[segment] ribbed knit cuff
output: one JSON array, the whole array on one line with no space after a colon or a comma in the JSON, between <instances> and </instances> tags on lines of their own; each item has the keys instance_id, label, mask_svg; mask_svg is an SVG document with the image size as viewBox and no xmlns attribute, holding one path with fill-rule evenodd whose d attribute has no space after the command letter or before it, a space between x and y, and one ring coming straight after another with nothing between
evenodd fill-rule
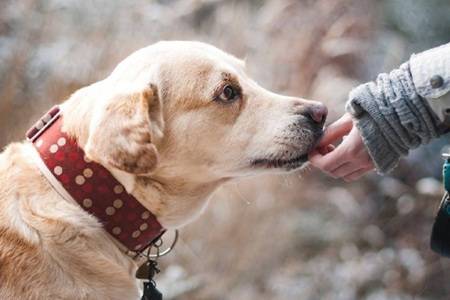
<instances>
[{"instance_id":1,"label":"ribbed knit cuff","mask_svg":"<svg viewBox=\"0 0 450 300\"><path fill-rule=\"evenodd\" d=\"M375 82L370 82L359 86L351 91L346 107L347 112L351 113L357 121L357 126L370 155L379 173L388 173L397 165L401 156L407 155L410 150L428 142L439 135L437 127L439 121L425 100L420 97L416 92L409 68L409 63L405 63L397 69L388 74L380 74Z\"/></svg>"},{"instance_id":2,"label":"ribbed knit cuff","mask_svg":"<svg viewBox=\"0 0 450 300\"><path fill-rule=\"evenodd\" d=\"M351 100L347 102L346 109L357 120L356 125L361 135L363 141L374 164L376 169L379 174L385 174L391 172L398 164L400 156L389 143L387 139L384 136L382 131L378 126L376 121L371 116L371 115L360 106L357 99L367 99L367 91L364 85L362 85L352 91L350 95Z\"/></svg>"}]
</instances>

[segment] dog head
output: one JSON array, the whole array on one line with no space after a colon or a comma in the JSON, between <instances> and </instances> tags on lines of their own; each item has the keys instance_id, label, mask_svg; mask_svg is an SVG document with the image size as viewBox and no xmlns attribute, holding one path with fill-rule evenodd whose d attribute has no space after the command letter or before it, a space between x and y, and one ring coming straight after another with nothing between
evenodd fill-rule
<instances>
[{"instance_id":1,"label":"dog head","mask_svg":"<svg viewBox=\"0 0 450 300\"><path fill-rule=\"evenodd\" d=\"M299 168L306 162L307 156L321 135L327 112L325 106L317 102L275 94L261 87L246 74L244 62L212 46L197 42L161 42L135 52L120 63L108 78L77 92L74 96L77 113L75 118L68 117L68 123L72 123L88 157L110 168L121 172L134 179L151 178L156 182L172 186L176 181L177 189L172 194L183 193L183 197L206 195L211 191L209 183L218 183L228 179L268 172L288 171ZM76 124L85 120L89 121L87 128Z\"/></svg>"},{"instance_id":2,"label":"dog head","mask_svg":"<svg viewBox=\"0 0 450 300\"><path fill-rule=\"evenodd\" d=\"M91 122L86 151L92 158L125 172L140 175L159 171L172 172L180 176L196 176L212 179L227 178L273 171L285 171L299 168L307 161L307 155L321 135L327 109L321 103L275 94L261 87L246 74L245 65L242 61L209 45L195 42L161 42L138 51L123 61L103 83L109 85L110 95L98 105Z\"/></svg>"}]
</instances>

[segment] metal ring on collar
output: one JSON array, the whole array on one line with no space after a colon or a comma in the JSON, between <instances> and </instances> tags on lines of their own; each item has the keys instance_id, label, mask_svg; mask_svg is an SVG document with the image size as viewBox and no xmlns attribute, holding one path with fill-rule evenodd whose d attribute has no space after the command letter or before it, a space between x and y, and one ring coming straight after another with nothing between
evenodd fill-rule
<instances>
[{"instance_id":1,"label":"metal ring on collar","mask_svg":"<svg viewBox=\"0 0 450 300\"><path fill-rule=\"evenodd\" d=\"M174 248L178 240L179 234L178 230L174 230L175 234L172 244L171 242L171 246L161 252L154 254L149 253L148 256L148 257L153 259L156 258L164 256L171 252ZM162 236L156 241L157 243L160 239L161 241ZM159 247L160 246L156 247L159 248ZM162 241L161 244L162 246Z\"/></svg>"}]
</instances>

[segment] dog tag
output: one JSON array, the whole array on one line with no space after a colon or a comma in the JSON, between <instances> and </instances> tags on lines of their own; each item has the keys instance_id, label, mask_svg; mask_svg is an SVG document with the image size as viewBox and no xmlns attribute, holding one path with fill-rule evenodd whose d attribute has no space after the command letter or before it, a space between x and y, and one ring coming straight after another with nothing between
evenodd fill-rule
<instances>
[{"instance_id":1,"label":"dog tag","mask_svg":"<svg viewBox=\"0 0 450 300\"><path fill-rule=\"evenodd\" d=\"M146 262L140 266L136 272L136 278L143 280L147 280L150 276L150 262L148 261Z\"/></svg>"},{"instance_id":2,"label":"dog tag","mask_svg":"<svg viewBox=\"0 0 450 300\"><path fill-rule=\"evenodd\" d=\"M153 280L153 277L160 272L160 270L157 265L157 261L149 259L140 267L138 269L136 273L136 278L146 280L146 279L151 280Z\"/></svg>"}]
</instances>

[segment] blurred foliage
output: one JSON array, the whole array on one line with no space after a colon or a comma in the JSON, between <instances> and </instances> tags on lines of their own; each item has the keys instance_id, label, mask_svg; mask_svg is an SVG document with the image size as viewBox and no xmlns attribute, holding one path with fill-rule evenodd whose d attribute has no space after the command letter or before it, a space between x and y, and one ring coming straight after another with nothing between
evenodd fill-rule
<instances>
[{"instance_id":1,"label":"blurred foliage","mask_svg":"<svg viewBox=\"0 0 450 300\"><path fill-rule=\"evenodd\" d=\"M448 22L450 15L450 2L446 0L432 0L426 1L404 0L384 0L383 10L387 26L385 27L390 28L398 34L401 34L408 40L409 46L414 51L422 51L435 46L448 42L450 29L450 22Z\"/></svg>"},{"instance_id":2,"label":"blurred foliage","mask_svg":"<svg viewBox=\"0 0 450 300\"><path fill-rule=\"evenodd\" d=\"M163 39L199 40L211 43L246 60L251 75L265 86L279 92L317 99L326 103L330 109L330 122L343 112L343 105L351 88L403 62L410 54L450 40L450 3L445 0L418 1L376 0L248 0L244 1L194 0L144 1L4 0L0 2L0 139L0 146L21 138L28 126L50 106L63 100L78 88L104 78L119 61L136 49ZM182 230L182 239L173 254L161 260L163 272L158 276L158 284L165 292L167 299L371 299L449 299L450 263L432 253L428 245L434 211L438 203L443 186L429 174L440 173L438 164L426 172L445 141L440 141L430 148L412 154L414 165L404 162L391 177L380 177L374 174L354 184L347 184L328 178L312 170L277 176L264 176L227 185L215 194L208 209L200 219Z\"/></svg>"}]
</instances>

